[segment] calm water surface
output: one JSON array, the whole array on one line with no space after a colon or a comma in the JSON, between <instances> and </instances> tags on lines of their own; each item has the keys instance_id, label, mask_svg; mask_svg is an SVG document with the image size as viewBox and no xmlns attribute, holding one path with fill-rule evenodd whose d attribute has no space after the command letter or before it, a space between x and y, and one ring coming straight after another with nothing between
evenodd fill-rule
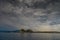
<instances>
[{"instance_id":1,"label":"calm water surface","mask_svg":"<svg viewBox=\"0 0 60 40\"><path fill-rule=\"evenodd\" d=\"M60 33L0 33L0 40L60 40Z\"/></svg>"}]
</instances>

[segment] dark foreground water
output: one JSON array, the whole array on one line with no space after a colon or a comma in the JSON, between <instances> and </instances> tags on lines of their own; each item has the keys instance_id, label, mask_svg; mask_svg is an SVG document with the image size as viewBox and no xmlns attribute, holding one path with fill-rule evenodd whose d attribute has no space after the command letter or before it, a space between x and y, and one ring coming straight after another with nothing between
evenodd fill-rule
<instances>
[{"instance_id":1,"label":"dark foreground water","mask_svg":"<svg viewBox=\"0 0 60 40\"><path fill-rule=\"evenodd\" d=\"M60 33L0 33L0 40L60 40Z\"/></svg>"}]
</instances>

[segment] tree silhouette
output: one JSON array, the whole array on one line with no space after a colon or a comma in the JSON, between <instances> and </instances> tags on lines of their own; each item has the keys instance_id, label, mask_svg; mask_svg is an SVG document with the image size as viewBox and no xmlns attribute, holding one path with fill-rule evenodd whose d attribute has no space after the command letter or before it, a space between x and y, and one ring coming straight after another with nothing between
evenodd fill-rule
<instances>
[{"instance_id":1,"label":"tree silhouette","mask_svg":"<svg viewBox=\"0 0 60 40\"><path fill-rule=\"evenodd\" d=\"M20 32L34 32L30 29L26 29L28 30L21 29Z\"/></svg>"},{"instance_id":2,"label":"tree silhouette","mask_svg":"<svg viewBox=\"0 0 60 40\"><path fill-rule=\"evenodd\" d=\"M27 30L25 31L27 32L34 32L30 29L29 29Z\"/></svg>"},{"instance_id":3,"label":"tree silhouette","mask_svg":"<svg viewBox=\"0 0 60 40\"><path fill-rule=\"evenodd\" d=\"M25 32L25 30L23 29L19 30L22 32Z\"/></svg>"}]
</instances>

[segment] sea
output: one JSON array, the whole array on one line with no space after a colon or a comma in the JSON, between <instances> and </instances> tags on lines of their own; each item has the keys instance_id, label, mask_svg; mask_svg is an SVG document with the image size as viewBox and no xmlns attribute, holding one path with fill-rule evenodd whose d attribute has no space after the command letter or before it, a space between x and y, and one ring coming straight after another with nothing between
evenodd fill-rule
<instances>
[{"instance_id":1,"label":"sea","mask_svg":"<svg viewBox=\"0 0 60 40\"><path fill-rule=\"evenodd\" d=\"M0 40L60 40L60 33L2 33L4 32L0 33Z\"/></svg>"}]
</instances>

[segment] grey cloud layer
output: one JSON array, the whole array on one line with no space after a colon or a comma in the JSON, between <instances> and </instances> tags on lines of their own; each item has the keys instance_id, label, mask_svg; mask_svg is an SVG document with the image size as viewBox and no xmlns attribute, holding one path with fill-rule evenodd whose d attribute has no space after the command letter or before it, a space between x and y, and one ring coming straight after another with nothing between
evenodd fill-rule
<instances>
[{"instance_id":1,"label":"grey cloud layer","mask_svg":"<svg viewBox=\"0 0 60 40\"><path fill-rule=\"evenodd\" d=\"M43 26L45 26L46 25L46 28L49 28L50 27L53 31L54 27L51 26L57 25L58 26L58 24L60 24L60 21L59 20L60 20L59 16L60 17L60 5L59 5L60 4L59 2L60 2L59 0L44 0L42 1L42 0L35 0L33 1L33 0L31 0L29 1L29 0L22 1L22 0L0 0L0 18L1 20L0 20L0 23L1 25L11 25L8 27L7 28L4 28L8 30L10 28L10 26L12 26L13 27L14 26L14 31L15 29L20 29L21 28L29 29L30 28L30 29L38 30L39 28L42 30L42 29L44 29L45 27L43 28ZM46 23L46 24L45 24ZM48 27L47 26L48 26ZM55 27L56 28L56 27ZM59 28L59 27L58 27ZM3 29L3 28L2 28Z\"/></svg>"}]
</instances>

